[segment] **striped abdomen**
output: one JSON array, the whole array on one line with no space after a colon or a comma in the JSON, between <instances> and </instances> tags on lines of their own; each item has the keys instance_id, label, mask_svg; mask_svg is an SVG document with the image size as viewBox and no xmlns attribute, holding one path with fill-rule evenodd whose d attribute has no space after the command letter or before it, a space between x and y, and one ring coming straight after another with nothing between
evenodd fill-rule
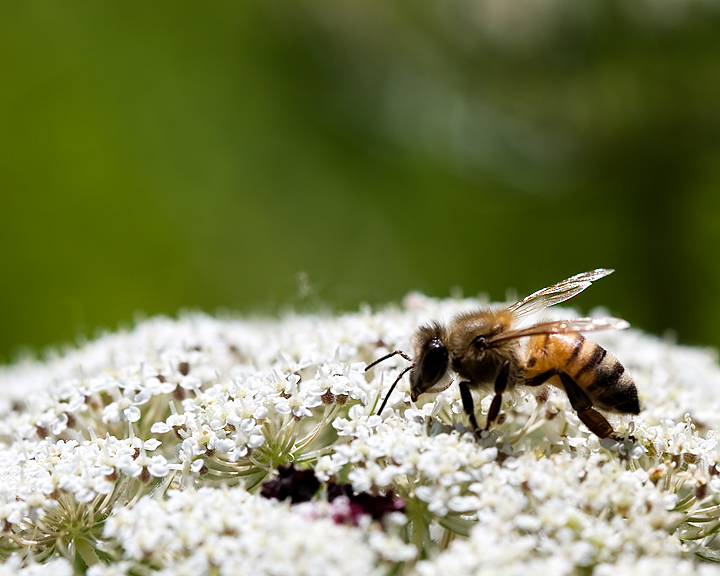
<instances>
[{"instance_id":1,"label":"striped abdomen","mask_svg":"<svg viewBox=\"0 0 720 576\"><path fill-rule=\"evenodd\" d=\"M596 407L608 410L625 413L638 414L640 410L637 390L631 376L614 356L602 347L579 333L533 335L528 343L525 375L528 379L552 369L562 370L569 375L588 396ZM556 375L547 382L562 389L560 379Z\"/></svg>"}]
</instances>

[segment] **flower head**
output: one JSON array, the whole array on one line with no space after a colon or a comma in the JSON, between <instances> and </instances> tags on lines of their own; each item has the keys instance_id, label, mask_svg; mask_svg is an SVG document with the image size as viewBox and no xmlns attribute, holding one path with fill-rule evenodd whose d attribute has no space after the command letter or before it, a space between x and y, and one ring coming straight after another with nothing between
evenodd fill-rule
<instances>
[{"instance_id":1,"label":"flower head","mask_svg":"<svg viewBox=\"0 0 720 576\"><path fill-rule=\"evenodd\" d=\"M537 569L559 573L626 574L635 566L677 574L691 573L698 561L718 558L715 536L720 519L720 370L712 353L676 346L636 331L598 333L596 340L618 357L634 376L644 409L637 417L608 414L618 438L601 440L586 429L561 391L517 389L502 406L502 423L478 434L470 427L457 386L411 401L406 380L401 380L382 414L374 413L394 376L408 364L398 356L384 368L365 373L366 364L396 348L408 349L414 328L435 317L448 317L478 304L468 300L436 300L413 294L403 306L332 317L291 315L275 321L222 320L198 314L174 320L153 318L126 332L111 334L47 361L0 367L0 516L4 549L16 553L4 566L29 575L37 564L61 574L71 565L88 568L88 575L235 573L245 570L289 574L376 574L404 567L409 574L516 574ZM478 419L489 410L490 397L477 395ZM712 571L701 563L698 574Z\"/></svg>"}]
</instances>

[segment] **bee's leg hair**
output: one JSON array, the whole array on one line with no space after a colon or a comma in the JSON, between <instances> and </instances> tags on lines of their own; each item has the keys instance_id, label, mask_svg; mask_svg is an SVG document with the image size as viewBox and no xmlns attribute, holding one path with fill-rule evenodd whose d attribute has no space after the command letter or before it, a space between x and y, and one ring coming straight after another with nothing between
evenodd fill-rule
<instances>
[{"instance_id":1,"label":"bee's leg hair","mask_svg":"<svg viewBox=\"0 0 720 576\"><path fill-rule=\"evenodd\" d=\"M589 430L600 438L615 437L614 430L605 417L593 408L592 402L585 392L580 388L570 375L559 369L555 368L542 373L525 381L526 386L540 386L553 376L558 375L560 378L572 407L577 413L581 421L587 426Z\"/></svg>"},{"instance_id":2,"label":"bee's leg hair","mask_svg":"<svg viewBox=\"0 0 720 576\"><path fill-rule=\"evenodd\" d=\"M472 426L476 432L479 428L474 411L474 403L469 386L470 382L464 381L459 383L460 392L464 410L468 415Z\"/></svg>"},{"instance_id":3,"label":"bee's leg hair","mask_svg":"<svg viewBox=\"0 0 720 576\"><path fill-rule=\"evenodd\" d=\"M486 430L488 430L493 422L498 416L502 402L502 393L506 390L509 372L509 361L506 360L503 364L496 378L494 387L495 393L491 404L489 410L486 423Z\"/></svg>"}]
</instances>

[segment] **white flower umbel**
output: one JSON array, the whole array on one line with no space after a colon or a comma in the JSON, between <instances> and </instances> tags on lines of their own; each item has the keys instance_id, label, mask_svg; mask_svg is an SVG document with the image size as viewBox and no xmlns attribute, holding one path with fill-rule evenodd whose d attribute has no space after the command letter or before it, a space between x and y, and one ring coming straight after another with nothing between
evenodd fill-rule
<instances>
[{"instance_id":1,"label":"white flower umbel","mask_svg":"<svg viewBox=\"0 0 720 576\"><path fill-rule=\"evenodd\" d=\"M210 573L214 570L220 574L292 574L312 576L318 574L356 575L374 573L375 555L365 541L362 531L336 524L330 519L313 517L284 503L255 497L240 487L226 490L205 488L181 491L171 490L164 501L145 496L131 509L118 510L107 522L106 535L117 538L124 550L125 556L133 560L161 567L160 574L175 575L182 574L193 575Z\"/></svg>"},{"instance_id":2,"label":"white flower umbel","mask_svg":"<svg viewBox=\"0 0 720 576\"><path fill-rule=\"evenodd\" d=\"M523 574L540 569L555 574L720 574L712 562L720 559L720 448L720 370L713 352L682 347L632 330L591 335L619 358L636 380L643 410L638 417L607 415L620 439L601 441L584 427L563 394L553 389L518 390L506 398L494 430L475 434L470 431L456 385L411 404L407 380L400 381L382 414L375 413L390 385L409 362L397 355L366 374L367 363L398 348L410 354L412 333L420 323L452 316L481 303L473 300L434 300L414 293L399 307L336 316L292 315L276 320L249 321L188 314L178 320L156 318L76 348L0 369L0 550L7 574L88 572L91 576L139 574L420 574ZM294 486L290 463L318 478L308 495ZM261 497L260 485L269 479L279 483L265 494L291 494L286 502ZM488 412L490 398L477 395L478 419ZM553 317L572 315L572 311L552 309ZM335 497L333 483L347 483Z\"/></svg>"}]
</instances>

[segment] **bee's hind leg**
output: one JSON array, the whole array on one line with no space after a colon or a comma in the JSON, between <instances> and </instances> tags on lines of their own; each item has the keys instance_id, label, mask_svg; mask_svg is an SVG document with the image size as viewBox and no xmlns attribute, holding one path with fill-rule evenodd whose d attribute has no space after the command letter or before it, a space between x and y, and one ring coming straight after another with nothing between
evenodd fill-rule
<instances>
[{"instance_id":1,"label":"bee's hind leg","mask_svg":"<svg viewBox=\"0 0 720 576\"><path fill-rule=\"evenodd\" d=\"M568 374L560 370L558 373L569 399L572 407L577 413L580 419L587 427L591 432L602 438L613 438L616 436L612 427L605 417L594 409L591 400L587 395Z\"/></svg>"},{"instance_id":2,"label":"bee's hind leg","mask_svg":"<svg viewBox=\"0 0 720 576\"><path fill-rule=\"evenodd\" d=\"M527 380L525 384L529 386L539 386L555 375L559 376L572 407L576 412L581 420L591 432L601 438L616 438L614 430L605 417L594 409L592 402L585 392L581 389L570 375L559 369L551 369Z\"/></svg>"}]
</instances>

